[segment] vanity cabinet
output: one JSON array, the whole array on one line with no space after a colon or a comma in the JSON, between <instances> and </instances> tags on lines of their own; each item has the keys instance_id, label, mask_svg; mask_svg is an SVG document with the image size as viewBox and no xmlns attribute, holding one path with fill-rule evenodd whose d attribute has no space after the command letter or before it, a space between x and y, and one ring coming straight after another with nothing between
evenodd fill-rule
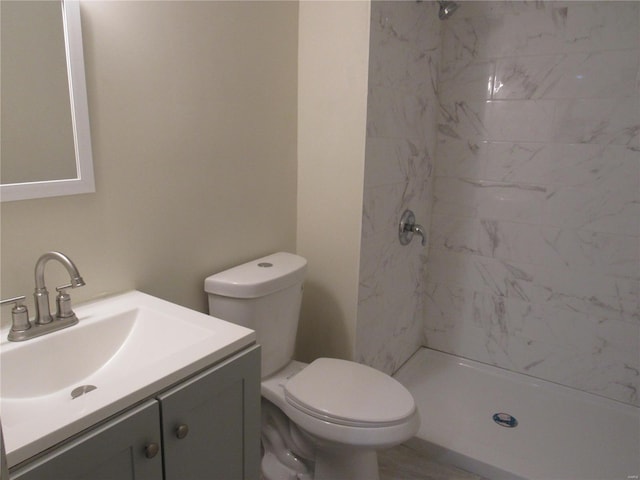
<instances>
[{"instance_id":1,"label":"vanity cabinet","mask_svg":"<svg viewBox=\"0 0 640 480\"><path fill-rule=\"evenodd\" d=\"M117 479L156 480L162 478L162 460L160 454L148 460L145 455L145 447L160 442L159 407L157 400L150 400L139 406L57 448L53 452L34 461L15 473L10 473L10 479L31 480L80 480Z\"/></svg>"},{"instance_id":2,"label":"vanity cabinet","mask_svg":"<svg viewBox=\"0 0 640 480\"><path fill-rule=\"evenodd\" d=\"M231 480L236 479L255 480L259 479L260 445L260 347L254 346L187 379L96 427L66 442L27 464L10 472L10 480L163 480Z\"/></svg>"}]
</instances>

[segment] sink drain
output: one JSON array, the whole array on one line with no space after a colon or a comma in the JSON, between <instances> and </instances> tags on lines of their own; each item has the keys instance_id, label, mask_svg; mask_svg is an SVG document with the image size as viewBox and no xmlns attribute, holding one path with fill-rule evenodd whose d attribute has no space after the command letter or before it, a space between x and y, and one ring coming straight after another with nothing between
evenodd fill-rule
<instances>
[{"instance_id":1,"label":"sink drain","mask_svg":"<svg viewBox=\"0 0 640 480\"><path fill-rule=\"evenodd\" d=\"M495 413L493 416L493 421L499 425L503 427L510 428L515 428L518 424L518 420L510 414L504 413Z\"/></svg>"},{"instance_id":2,"label":"sink drain","mask_svg":"<svg viewBox=\"0 0 640 480\"><path fill-rule=\"evenodd\" d=\"M72 390L71 395L72 399L78 398L86 393L90 392L93 390L97 389L97 387L93 385L83 385Z\"/></svg>"}]
</instances>

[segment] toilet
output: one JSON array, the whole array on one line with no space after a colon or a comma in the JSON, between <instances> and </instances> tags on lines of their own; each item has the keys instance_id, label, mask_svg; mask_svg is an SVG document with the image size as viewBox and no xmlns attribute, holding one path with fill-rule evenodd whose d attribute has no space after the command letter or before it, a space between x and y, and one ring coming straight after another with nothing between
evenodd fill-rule
<instances>
[{"instance_id":1,"label":"toilet","mask_svg":"<svg viewBox=\"0 0 640 480\"><path fill-rule=\"evenodd\" d=\"M208 277L205 281L210 315L253 329L262 348L262 476L267 480L378 480L377 450L397 445L412 437L419 428L420 418L413 398L409 391L389 376L368 366L340 359L320 358L308 364L293 360L293 356L307 263L305 259L297 255L280 252L240 265Z\"/></svg>"}]
</instances>

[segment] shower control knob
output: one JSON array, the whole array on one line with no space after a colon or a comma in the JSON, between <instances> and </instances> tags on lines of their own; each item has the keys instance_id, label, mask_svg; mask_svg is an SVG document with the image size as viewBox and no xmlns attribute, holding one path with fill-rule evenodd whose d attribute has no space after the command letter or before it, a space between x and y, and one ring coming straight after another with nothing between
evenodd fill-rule
<instances>
[{"instance_id":1,"label":"shower control knob","mask_svg":"<svg viewBox=\"0 0 640 480\"><path fill-rule=\"evenodd\" d=\"M424 227L415 223L415 214L410 210L405 210L400 221L398 234L401 245L408 245L411 241L415 233L421 236L421 242L422 246L425 246L427 242L427 233Z\"/></svg>"},{"instance_id":2,"label":"shower control knob","mask_svg":"<svg viewBox=\"0 0 640 480\"><path fill-rule=\"evenodd\" d=\"M189 431L189 427L185 424L180 424L176 429L176 437L179 439L183 439L188 435Z\"/></svg>"}]
</instances>

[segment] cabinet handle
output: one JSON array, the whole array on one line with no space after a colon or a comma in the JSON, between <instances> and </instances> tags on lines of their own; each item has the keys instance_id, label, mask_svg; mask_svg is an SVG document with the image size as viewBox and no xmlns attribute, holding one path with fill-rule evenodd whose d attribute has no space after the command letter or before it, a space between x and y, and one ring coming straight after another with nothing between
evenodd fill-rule
<instances>
[{"instance_id":1,"label":"cabinet handle","mask_svg":"<svg viewBox=\"0 0 640 480\"><path fill-rule=\"evenodd\" d=\"M177 427L175 432L178 439L183 439L188 435L189 429L188 425L184 424L182 424Z\"/></svg>"},{"instance_id":2,"label":"cabinet handle","mask_svg":"<svg viewBox=\"0 0 640 480\"><path fill-rule=\"evenodd\" d=\"M159 452L160 449L159 444L155 443L150 443L145 446L145 456L150 459L155 457Z\"/></svg>"}]
</instances>

